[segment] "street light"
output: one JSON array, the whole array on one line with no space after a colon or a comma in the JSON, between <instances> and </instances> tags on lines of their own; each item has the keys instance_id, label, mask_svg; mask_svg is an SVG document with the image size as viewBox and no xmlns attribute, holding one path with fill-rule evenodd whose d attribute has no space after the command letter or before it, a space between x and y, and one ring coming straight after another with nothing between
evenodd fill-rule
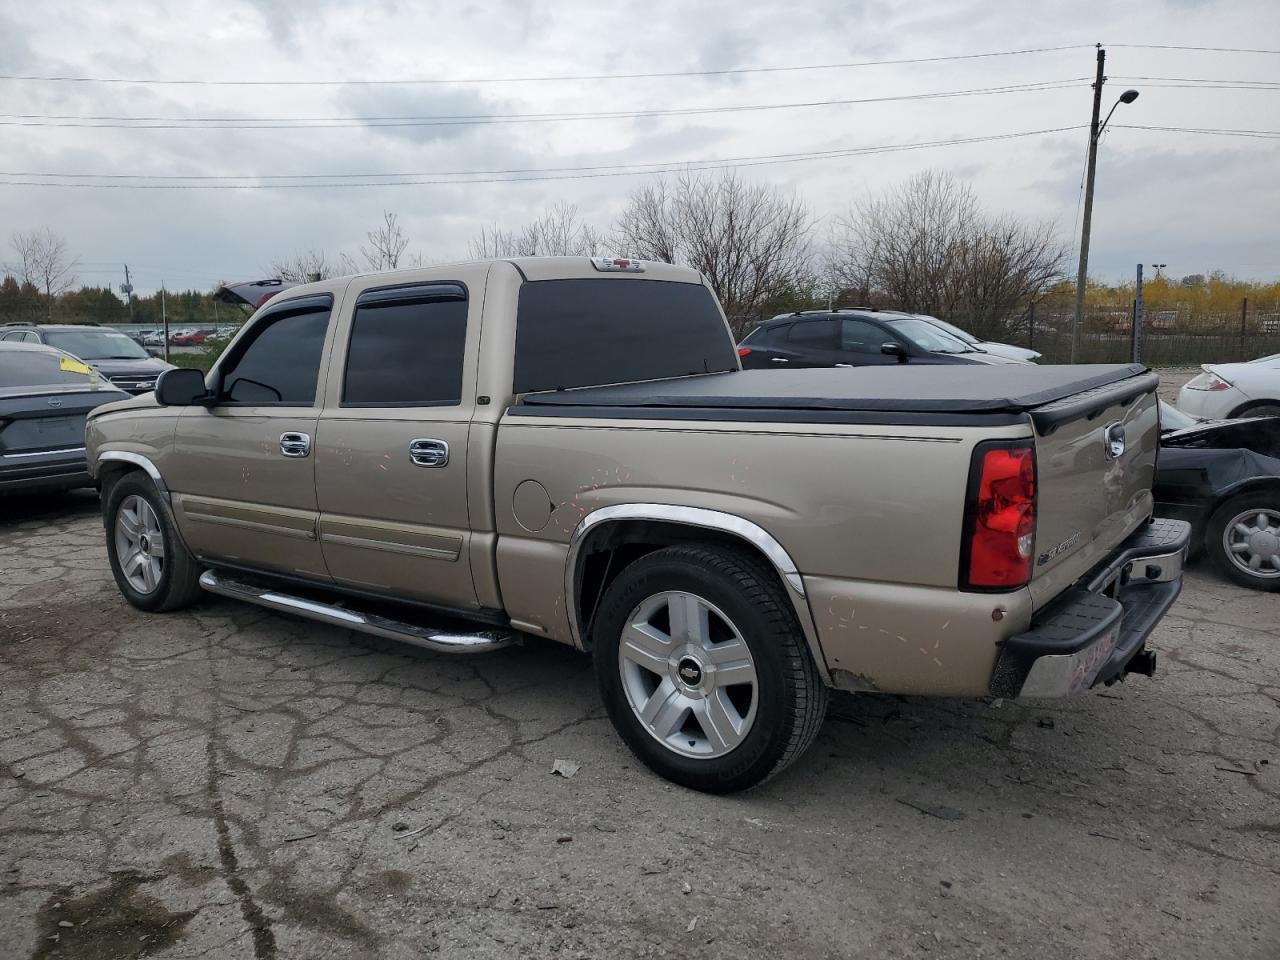
<instances>
[{"instance_id":1,"label":"street light","mask_svg":"<svg viewBox=\"0 0 1280 960\"><path fill-rule=\"evenodd\" d=\"M1087 169L1087 177L1081 237L1081 247L1078 271L1075 315L1073 320L1070 362L1075 363L1080 350L1084 313L1085 292L1087 279L1088 258L1098 142L1116 108L1122 103L1131 104L1139 97L1139 90L1128 89L1121 94L1101 124L1098 120L1101 106L1101 91L1104 80L1103 71L1105 51L1099 48L1097 66L1097 79L1094 86L1094 95Z\"/></svg>"}]
</instances>

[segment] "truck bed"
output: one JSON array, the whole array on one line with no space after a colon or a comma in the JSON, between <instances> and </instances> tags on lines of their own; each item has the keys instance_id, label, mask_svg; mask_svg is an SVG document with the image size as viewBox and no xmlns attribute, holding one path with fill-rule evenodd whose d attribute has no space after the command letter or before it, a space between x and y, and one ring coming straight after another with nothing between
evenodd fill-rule
<instances>
[{"instance_id":1,"label":"truck bed","mask_svg":"<svg viewBox=\"0 0 1280 960\"><path fill-rule=\"evenodd\" d=\"M510 413L535 416L660 416L697 419L747 418L778 419L764 414L789 414L788 419L828 419L820 414L851 414L879 420L879 415L909 415L909 419L938 419L947 422L978 417L1031 415L1042 435L1061 423L1154 388L1158 379L1139 364L1071 365L975 365L903 366L738 371L611 386L530 394Z\"/></svg>"}]
</instances>

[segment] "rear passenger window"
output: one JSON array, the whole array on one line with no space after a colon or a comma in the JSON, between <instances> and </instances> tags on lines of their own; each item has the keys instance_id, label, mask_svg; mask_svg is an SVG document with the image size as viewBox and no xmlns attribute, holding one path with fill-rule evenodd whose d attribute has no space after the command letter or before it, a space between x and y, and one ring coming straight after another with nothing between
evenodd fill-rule
<instances>
[{"instance_id":1,"label":"rear passenger window","mask_svg":"<svg viewBox=\"0 0 1280 960\"><path fill-rule=\"evenodd\" d=\"M464 288L454 283L367 292L357 302L347 354L342 401L343 406L431 406L458 405L461 401L463 362L467 324L467 302Z\"/></svg>"},{"instance_id":2,"label":"rear passenger window","mask_svg":"<svg viewBox=\"0 0 1280 960\"><path fill-rule=\"evenodd\" d=\"M229 403L265 405L312 406L315 401L317 379L331 307L330 303L283 309L259 319L250 333L250 341L222 372L222 400Z\"/></svg>"},{"instance_id":3,"label":"rear passenger window","mask_svg":"<svg viewBox=\"0 0 1280 960\"><path fill-rule=\"evenodd\" d=\"M798 322L793 325L788 336L788 343L795 346L806 347L813 349L832 349L835 341L836 323L835 319L819 320Z\"/></svg>"}]
</instances>

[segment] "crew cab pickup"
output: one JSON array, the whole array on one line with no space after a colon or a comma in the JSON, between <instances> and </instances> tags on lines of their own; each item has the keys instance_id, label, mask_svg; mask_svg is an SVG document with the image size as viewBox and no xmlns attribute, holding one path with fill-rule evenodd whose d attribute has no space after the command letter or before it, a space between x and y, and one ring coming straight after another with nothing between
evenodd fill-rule
<instances>
[{"instance_id":1,"label":"crew cab pickup","mask_svg":"<svg viewBox=\"0 0 1280 960\"><path fill-rule=\"evenodd\" d=\"M485 652L529 636L566 643L592 655L600 693L620 737L652 769L688 787L721 792L749 787L788 766L813 741L832 689L946 696L1059 697L1156 667L1145 638L1179 593L1187 524L1153 519L1151 488L1159 439L1155 376L1138 366L975 366L743 371L723 312L699 273L673 265L598 258L530 258L467 263L309 283L280 292L255 313L209 371L167 371L153 394L94 410L87 425L88 459L101 490L111 570L126 600L144 610L177 610L208 592L445 653Z\"/></svg>"}]
</instances>

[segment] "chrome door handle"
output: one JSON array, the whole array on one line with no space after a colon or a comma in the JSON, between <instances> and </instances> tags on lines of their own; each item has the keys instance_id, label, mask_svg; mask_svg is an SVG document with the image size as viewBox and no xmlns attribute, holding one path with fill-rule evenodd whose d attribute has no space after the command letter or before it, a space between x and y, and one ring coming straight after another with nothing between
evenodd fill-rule
<instances>
[{"instance_id":1,"label":"chrome door handle","mask_svg":"<svg viewBox=\"0 0 1280 960\"><path fill-rule=\"evenodd\" d=\"M412 461L415 465L423 467L445 467L449 461L449 444L443 440L428 438L419 438L411 441L409 445L409 454Z\"/></svg>"},{"instance_id":2,"label":"chrome door handle","mask_svg":"<svg viewBox=\"0 0 1280 960\"><path fill-rule=\"evenodd\" d=\"M279 442L281 454L286 457L295 458L305 458L309 454L311 439L308 434L299 432L286 432L281 434Z\"/></svg>"},{"instance_id":3,"label":"chrome door handle","mask_svg":"<svg viewBox=\"0 0 1280 960\"><path fill-rule=\"evenodd\" d=\"M785 358L778 358L771 358L771 363L787 363L790 361Z\"/></svg>"},{"instance_id":4,"label":"chrome door handle","mask_svg":"<svg viewBox=\"0 0 1280 960\"><path fill-rule=\"evenodd\" d=\"M850 368L854 365L845 363L836 363L833 367L842 368Z\"/></svg>"}]
</instances>

